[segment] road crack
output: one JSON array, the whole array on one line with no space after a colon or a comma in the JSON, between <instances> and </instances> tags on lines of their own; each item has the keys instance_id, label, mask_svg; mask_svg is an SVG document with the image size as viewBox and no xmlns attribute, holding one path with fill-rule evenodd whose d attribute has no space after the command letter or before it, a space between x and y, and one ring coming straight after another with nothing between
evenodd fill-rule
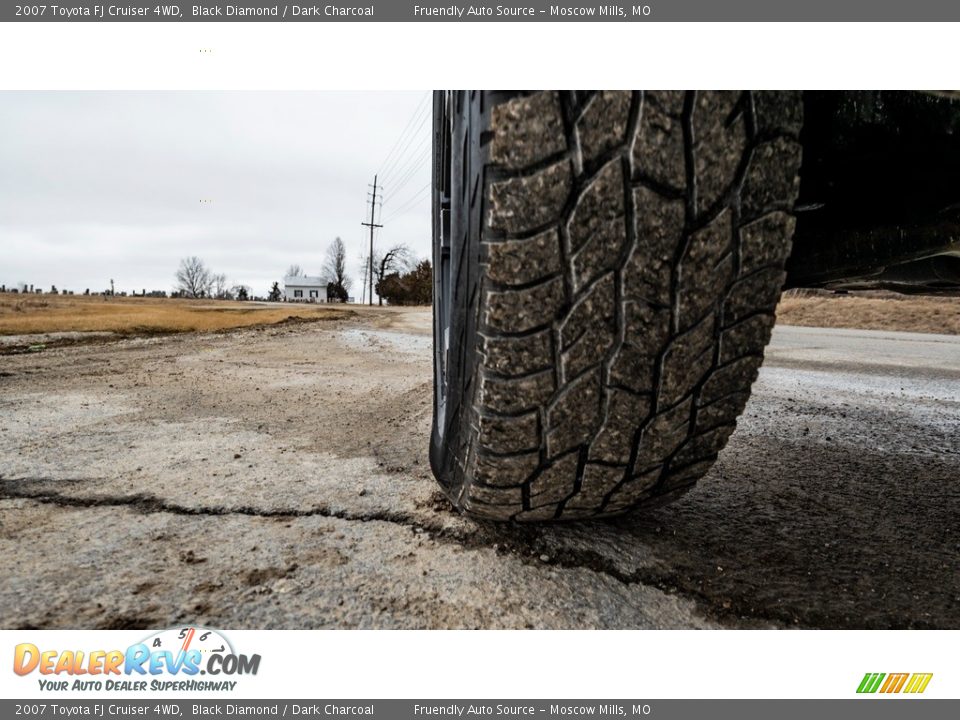
<instances>
[{"instance_id":1,"label":"road crack","mask_svg":"<svg viewBox=\"0 0 960 720\"><path fill-rule=\"evenodd\" d=\"M568 547L558 548L547 542L548 536L558 530L554 528L529 525L493 523L474 521L470 528L451 528L439 522L425 521L407 513L381 510L354 512L326 507L264 509L253 506L187 505L170 501L149 493L85 496L28 487L47 483L76 484L90 482L90 478L56 480L52 478L0 478L0 500L24 500L65 508L125 508L144 514L164 513L197 517L221 517L238 516L274 519L297 519L317 516L351 522L383 522L407 528L416 533L429 533L429 539L468 550L492 550L499 556L509 556L526 565L536 567L553 567L567 571L586 571L608 578L625 587L644 586L692 603L707 617L721 623L741 626L745 621L760 627L770 624L784 624L784 618L744 615L741 607L722 608L707 594L692 587L692 581L653 567L635 568L629 571L623 570L613 560L593 551ZM541 559L545 554L551 558L546 562Z\"/></svg>"},{"instance_id":2,"label":"road crack","mask_svg":"<svg viewBox=\"0 0 960 720\"><path fill-rule=\"evenodd\" d=\"M236 515L267 518L297 518L317 516L357 522L368 522L381 521L405 526L415 530L438 532L442 529L440 525L420 522L407 514L381 510L357 513L317 506L306 509L290 508L265 509L247 505L234 506L186 505L169 501L148 493L135 493L127 495L101 495L85 497L57 492L10 487L10 483L17 484L55 482L71 484L90 481L86 479L55 480L51 478L0 478L0 500L26 500L63 507L84 508L107 507L125 507L144 514L165 513L187 516L208 516L212 517Z\"/></svg>"}]
</instances>

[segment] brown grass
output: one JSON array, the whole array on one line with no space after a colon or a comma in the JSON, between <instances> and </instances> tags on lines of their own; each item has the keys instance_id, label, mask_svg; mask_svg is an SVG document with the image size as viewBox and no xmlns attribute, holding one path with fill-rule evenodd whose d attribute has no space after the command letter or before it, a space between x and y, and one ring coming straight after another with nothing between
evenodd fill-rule
<instances>
[{"instance_id":1,"label":"brown grass","mask_svg":"<svg viewBox=\"0 0 960 720\"><path fill-rule=\"evenodd\" d=\"M940 296L910 296L876 292L837 294L826 292L813 293L788 291L783 297L777 309L777 324L823 327L902 331L944 334L960 334L960 298Z\"/></svg>"},{"instance_id":2,"label":"brown grass","mask_svg":"<svg viewBox=\"0 0 960 720\"><path fill-rule=\"evenodd\" d=\"M124 335L135 335L219 330L280 322L295 317L311 320L344 318L352 314L352 310L339 306L299 304L266 304L203 300L82 296L24 295L0 293L0 335L13 335L72 331L87 332L112 332Z\"/></svg>"},{"instance_id":3,"label":"brown grass","mask_svg":"<svg viewBox=\"0 0 960 720\"><path fill-rule=\"evenodd\" d=\"M309 320L338 320L369 309L361 306L351 307L284 303L268 304L202 300L35 295L0 294L0 336L71 331L88 332L113 332L123 335L211 331L275 323L297 317ZM839 295L827 292L786 292L778 307L778 323L788 325L906 331L948 334L960 334L960 297L903 296L890 293L862 293ZM383 322L395 322L396 308L372 308Z\"/></svg>"}]
</instances>

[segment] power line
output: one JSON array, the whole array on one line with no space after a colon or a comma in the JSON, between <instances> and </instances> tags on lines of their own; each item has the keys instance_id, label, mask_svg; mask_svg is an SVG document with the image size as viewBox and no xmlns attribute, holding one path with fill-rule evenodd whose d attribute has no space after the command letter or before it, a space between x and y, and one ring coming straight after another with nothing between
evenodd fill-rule
<instances>
[{"instance_id":1,"label":"power line","mask_svg":"<svg viewBox=\"0 0 960 720\"><path fill-rule=\"evenodd\" d=\"M401 215L411 208L415 206L417 200L432 186L432 182L428 182L428 183L402 203L398 208L390 213L387 219L389 221Z\"/></svg>"},{"instance_id":2,"label":"power line","mask_svg":"<svg viewBox=\"0 0 960 720\"><path fill-rule=\"evenodd\" d=\"M411 159L416 156L426 140L430 139L430 132L421 132L421 130L426 124L428 118L424 117L414 133L410 135L406 142L402 151L398 153L388 168L383 176L384 179L393 178L401 174L408 165Z\"/></svg>"},{"instance_id":3,"label":"power line","mask_svg":"<svg viewBox=\"0 0 960 720\"><path fill-rule=\"evenodd\" d=\"M421 132L430 116L428 114L424 114L415 127L405 140L402 147L385 169L383 177L392 179L396 172L397 168L402 166L408 158L407 154L411 147L419 147L416 143L420 138ZM430 133L425 133L428 137Z\"/></svg>"},{"instance_id":4,"label":"power line","mask_svg":"<svg viewBox=\"0 0 960 720\"><path fill-rule=\"evenodd\" d=\"M383 219L383 207L387 199L396 197L424 165L432 150L431 133L427 132L421 135L422 130L432 116L432 107L428 101L432 94L427 91L418 103L403 129L384 158L374 178L372 195L369 201L370 205L369 222L364 221L360 224L369 230L369 252L364 270L365 280L360 302L366 297L367 302L372 305L373 295L373 259L375 243L379 241L381 230L385 223ZM395 217L412 207L430 185L424 187L408 197L389 213L389 217ZM391 193L385 192L389 184Z\"/></svg>"},{"instance_id":5,"label":"power line","mask_svg":"<svg viewBox=\"0 0 960 720\"><path fill-rule=\"evenodd\" d=\"M400 144L402 139L419 114L421 109L430 93L426 93L422 98L414 110L406 125L381 163L378 174L382 175L384 169L386 164L391 158L394 152Z\"/></svg>"},{"instance_id":6,"label":"power line","mask_svg":"<svg viewBox=\"0 0 960 720\"><path fill-rule=\"evenodd\" d=\"M428 182L428 183L407 197L403 202L398 204L396 208L389 213L387 219L388 221L402 214L417 201L423 196L425 191L431 187L432 183Z\"/></svg>"},{"instance_id":7,"label":"power line","mask_svg":"<svg viewBox=\"0 0 960 720\"><path fill-rule=\"evenodd\" d=\"M427 106L426 101L430 94L426 92L389 152L382 162L377 174L384 179L404 154L410 142L422 126L426 118L425 110ZM396 151L403 146L399 153ZM411 131L416 126L416 130Z\"/></svg>"},{"instance_id":8,"label":"power line","mask_svg":"<svg viewBox=\"0 0 960 720\"><path fill-rule=\"evenodd\" d=\"M403 173L392 187L388 198L398 197L400 191L410 180L415 175L418 170L422 168L431 155L432 148L432 144L426 141L431 139L428 137L421 146L422 152L411 161L404 170Z\"/></svg>"},{"instance_id":9,"label":"power line","mask_svg":"<svg viewBox=\"0 0 960 720\"><path fill-rule=\"evenodd\" d=\"M412 136L407 146L405 147L403 155L399 155L395 161L387 172L385 186L394 186L398 178L402 177L408 170L412 164L417 163L423 149L430 146L431 137L430 133L425 133L421 136Z\"/></svg>"}]
</instances>

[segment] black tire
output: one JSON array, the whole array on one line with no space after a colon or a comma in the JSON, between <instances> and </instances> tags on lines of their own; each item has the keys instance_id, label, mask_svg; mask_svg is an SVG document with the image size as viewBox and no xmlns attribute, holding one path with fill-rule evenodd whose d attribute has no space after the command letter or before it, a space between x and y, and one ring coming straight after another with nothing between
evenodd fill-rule
<instances>
[{"instance_id":1,"label":"black tire","mask_svg":"<svg viewBox=\"0 0 960 720\"><path fill-rule=\"evenodd\" d=\"M801 96L790 92L569 92L512 93L473 91L435 94L435 412L430 454L434 473L453 503L472 517L537 521L608 516L677 498L709 470L743 410L770 335L794 225L793 206L799 186Z\"/></svg>"}]
</instances>

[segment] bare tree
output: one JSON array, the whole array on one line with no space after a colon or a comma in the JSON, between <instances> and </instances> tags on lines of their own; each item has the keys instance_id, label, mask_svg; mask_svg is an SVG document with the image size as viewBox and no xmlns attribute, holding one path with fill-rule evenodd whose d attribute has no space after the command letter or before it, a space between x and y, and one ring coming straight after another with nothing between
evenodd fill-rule
<instances>
[{"instance_id":1,"label":"bare tree","mask_svg":"<svg viewBox=\"0 0 960 720\"><path fill-rule=\"evenodd\" d=\"M401 273L409 270L414 264L416 259L414 254L406 244L401 244L392 247L385 251L374 249L373 262L373 269L375 290L385 277L393 273ZM382 306L383 300L378 291L378 304ZM365 257L364 264L368 263Z\"/></svg>"},{"instance_id":2,"label":"bare tree","mask_svg":"<svg viewBox=\"0 0 960 720\"><path fill-rule=\"evenodd\" d=\"M352 283L346 272L346 248L341 238L337 237L327 249L325 259L321 271L321 277L328 282L328 286L333 288L334 295L340 297L346 297Z\"/></svg>"},{"instance_id":3,"label":"bare tree","mask_svg":"<svg viewBox=\"0 0 960 720\"><path fill-rule=\"evenodd\" d=\"M288 267L286 272L285 277L301 277L305 276L305 272L299 264L293 264Z\"/></svg>"},{"instance_id":4,"label":"bare tree","mask_svg":"<svg viewBox=\"0 0 960 720\"><path fill-rule=\"evenodd\" d=\"M190 298L199 298L209 296L213 283L213 277L210 271L202 260L195 256L181 259L180 265L176 273L177 289L183 296Z\"/></svg>"},{"instance_id":5,"label":"bare tree","mask_svg":"<svg viewBox=\"0 0 960 720\"><path fill-rule=\"evenodd\" d=\"M213 296L218 299L232 299L232 295L229 289L227 278L225 274L221 273L211 275Z\"/></svg>"}]
</instances>

